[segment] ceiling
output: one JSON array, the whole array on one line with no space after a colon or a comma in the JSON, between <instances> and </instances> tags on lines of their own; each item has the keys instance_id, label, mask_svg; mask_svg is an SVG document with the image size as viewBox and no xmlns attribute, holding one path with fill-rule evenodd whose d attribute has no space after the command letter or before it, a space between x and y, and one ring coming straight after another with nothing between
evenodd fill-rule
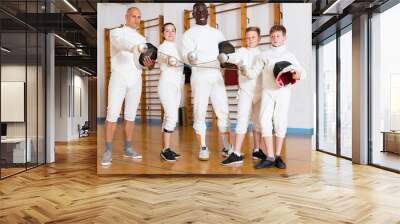
<instances>
[{"instance_id":1,"label":"ceiling","mask_svg":"<svg viewBox=\"0 0 400 224\"><path fill-rule=\"evenodd\" d=\"M25 39L16 38L16 33L29 27L31 31L48 32L54 32L59 35L62 39L56 37L56 65L72 65L85 67L95 72L96 70L96 40L97 14L96 9L97 3L115 2L116 3L131 3L135 1L113 0L66 0L47 0L47 8L45 0L0 0L0 24L2 32L9 33L6 38L10 38L13 47L17 49L19 45L25 46ZM312 3L312 35L314 44L318 43L335 33L337 29L351 24L352 17L357 16L367 10L374 10L390 0L309 0L299 1L293 0L281 1L282 2L307 2ZM48 13L51 7L55 13ZM61 39L67 40L70 44L67 43ZM143 2L152 2L150 1L140 1Z\"/></svg>"}]
</instances>

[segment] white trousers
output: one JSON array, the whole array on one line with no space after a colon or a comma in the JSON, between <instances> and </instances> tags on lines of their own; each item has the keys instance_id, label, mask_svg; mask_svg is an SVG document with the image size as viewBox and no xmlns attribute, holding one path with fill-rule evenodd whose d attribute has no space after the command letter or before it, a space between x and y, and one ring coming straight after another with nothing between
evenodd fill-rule
<instances>
[{"instance_id":1,"label":"white trousers","mask_svg":"<svg viewBox=\"0 0 400 224\"><path fill-rule=\"evenodd\" d=\"M179 86L181 85L166 81L162 79L159 82L158 86L158 90L159 96L162 106L164 110L164 117L162 126L163 130L167 132L171 132L175 130L176 124L178 120L178 112L182 94L182 86Z\"/></svg>"},{"instance_id":2,"label":"white trousers","mask_svg":"<svg viewBox=\"0 0 400 224\"><path fill-rule=\"evenodd\" d=\"M193 100L193 106L194 122L193 127L196 133L196 134L205 135L206 131L206 118L209 100L210 99L212 105L217 117L217 124L220 132L226 132L228 129L230 124L229 119L229 113L228 100L224 82L221 74L219 70L213 69L202 69L199 71L193 71L191 78L191 84Z\"/></svg>"},{"instance_id":3,"label":"white trousers","mask_svg":"<svg viewBox=\"0 0 400 224\"><path fill-rule=\"evenodd\" d=\"M109 83L108 90L108 99L107 116L106 120L110 122L116 122L120 114L121 108L125 98L124 119L128 121L134 121L136 116L137 110L140 100L141 96L142 84L141 76L134 79L127 80L125 76L121 74L117 74L111 76Z\"/></svg>"},{"instance_id":4,"label":"white trousers","mask_svg":"<svg viewBox=\"0 0 400 224\"><path fill-rule=\"evenodd\" d=\"M267 90L263 90L262 95L261 102L260 115L259 117L261 125L262 137L272 137L272 130L274 130L276 136L281 138L285 137L287 131L288 121L288 114L291 95L291 90L288 88L273 92Z\"/></svg>"},{"instance_id":5,"label":"white trousers","mask_svg":"<svg viewBox=\"0 0 400 224\"><path fill-rule=\"evenodd\" d=\"M260 112L261 100L257 100L255 103L253 100L253 96L245 91L241 90L239 91L238 108L237 118L236 133L239 134L246 134L248 127L250 117L253 124L254 131L255 130L259 132L261 131L261 127L259 117Z\"/></svg>"}]
</instances>

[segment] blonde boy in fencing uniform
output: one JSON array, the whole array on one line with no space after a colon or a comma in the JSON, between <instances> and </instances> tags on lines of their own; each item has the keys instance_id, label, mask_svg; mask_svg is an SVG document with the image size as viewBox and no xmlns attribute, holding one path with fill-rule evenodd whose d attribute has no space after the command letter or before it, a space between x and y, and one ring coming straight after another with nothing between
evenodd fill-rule
<instances>
[{"instance_id":1,"label":"blonde boy in fencing uniform","mask_svg":"<svg viewBox=\"0 0 400 224\"><path fill-rule=\"evenodd\" d=\"M222 161L222 165L226 165L239 164L243 163L243 157L241 153L241 149L247 130L250 117L253 124L253 150L252 157L255 159L265 159L266 157L262 150L260 149L261 129L259 119L259 115L261 100L261 73L256 77L251 79L242 75L239 75L239 82L237 123L234 147L233 153L230 154L228 158ZM261 52L258 46L260 39L260 29L257 27L248 27L246 30L246 40L247 48L242 47L235 52L226 56L226 60L220 62L224 63L227 62L240 66L244 64L252 65L256 58Z\"/></svg>"},{"instance_id":2,"label":"blonde boy in fencing uniform","mask_svg":"<svg viewBox=\"0 0 400 224\"><path fill-rule=\"evenodd\" d=\"M253 65L249 68L241 67L242 74L250 77L254 77L260 72L262 72L262 90L260 116L261 129L263 139L266 145L267 154L267 158L259 162L254 168L258 168L276 167L282 169L287 168L281 157L281 153L282 147L286 134L288 122L288 113L291 95L291 83L283 85L282 79L278 79L277 70L286 70L285 75L293 84L297 80L302 80L306 78L306 73L299 63L294 54L287 50L285 45L286 37L286 30L284 26L280 25L274 25L270 30L271 46L269 49L261 53ZM275 134L276 140L276 147L274 153L273 140L273 133ZM278 67L283 61L286 66L284 69Z\"/></svg>"}]
</instances>

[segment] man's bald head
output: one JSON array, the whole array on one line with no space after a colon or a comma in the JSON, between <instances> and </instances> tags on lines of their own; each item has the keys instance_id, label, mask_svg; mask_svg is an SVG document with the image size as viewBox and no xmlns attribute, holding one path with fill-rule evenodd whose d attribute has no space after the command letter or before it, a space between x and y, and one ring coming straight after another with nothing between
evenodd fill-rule
<instances>
[{"instance_id":1,"label":"man's bald head","mask_svg":"<svg viewBox=\"0 0 400 224\"><path fill-rule=\"evenodd\" d=\"M132 28L136 29L139 27L141 19L141 12L139 8L135 7L131 7L127 9L125 17L126 21L126 25Z\"/></svg>"},{"instance_id":2,"label":"man's bald head","mask_svg":"<svg viewBox=\"0 0 400 224\"><path fill-rule=\"evenodd\" d=\"M126 14L128 14L132 11L138 11L140 14L140 9L137 7L131 7L127 9Z\"/></svg>"}]
</instances>

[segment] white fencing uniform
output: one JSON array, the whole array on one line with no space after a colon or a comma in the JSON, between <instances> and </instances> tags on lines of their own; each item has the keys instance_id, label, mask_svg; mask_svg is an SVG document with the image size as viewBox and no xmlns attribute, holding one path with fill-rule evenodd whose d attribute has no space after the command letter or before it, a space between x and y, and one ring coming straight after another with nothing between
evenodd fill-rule
<instances>
[{"instance_id":1,"label":"white fencing uniform","mask_svg":"<svg viewBox=\"0 0 400 224\"><path fill-rule=\"evenodd\" d=\"M119 116L122 105L125 97L125 104L124 119L130 121L134 121L141 95L142 81L141 75L142 71L142 67L139 63L139 54L135 54L130 51L134 45L142 44L146 42L145 38L134 29L124 25L123 27L114 29L110 32L111 58L111 76L108 88L108 99L107 116L106 120L110 122L116 122Z\"/></svg>"},{"instance_id":2,"label":"white fencing uniform","mask_svg":"<svg viewBox=\"0 0 400 224\"><path fill-rule=\"evenodd\" d=\"M261 103L260 98L261 100L261 71L257 76L251 79L245 76L239 74L239 88L238 97L239 95L236 134L246 134L249 120L250 116L253 123L253 128L257 131L261 131L261 128L259 120L260 105ZM254 62L257 57L261 52L259 48L255 47L256 48L242 48L238 49L235 53L229 54L228 62L238 65L244 65L251 66Z\"/></svg>"},{"instance_id":3,"label":"white fencing uniform","mask_svg":"<svg viewBox=\"0 0 400 224\"><path fill-rule=\"evenodd\" d=\"M171 132L175 129L178 118L178 111L181 100L184 79L183 70L182 66L175 67L173 66L169 66L165 61L160 64L161 75L158 86L158 91L160 100L164 110L164 118L163 122L162 127L165 132ZM160 53L161 58L166 56L164 54L176 57L179 61L183 61L181 55L175 43L166 40L159 46L158 50L161 54Z\"/></svg>"},{"instance_id":4,"label":"white fencing uniform","mask_svg":"<svg viewBox=\"0 0 400 224\"><path fill-rule=\"evenodd\" d=\"M285 137L287 131L288 119L288 112L290 103L291 91L292 86L289 84L281 88L278 87L275 80L273 69L276 62L287 61L293 65L300 74L300 78L303 80L306 76L306 72L301 66L295 56L290 52L286 50L286 46L283 45L279 47L270 47L268 50L261 53L251 68L248 72L248 76L255 77L258 73L262 71L262 90L260 115L260 119L262 134L263 137L267 137L272 136L272 130L274 130L277 137Z\"/></svg>"},{"instance_id":5,"label":"white fencing uniform","mask_svg":"<svg viewBox=\"0 0 400 224\"><path fill-rule=\"evenodd\" d=\"M219 43L225 40L223 34L218 30L207 25L194 25L184 33L182 40L182 54L184 57L185 61L188 61L187 56L188 52L196 51L198 59L196 63L201 66L214 67L212 68L204 68L192 67L191 83L194 106L193 110L194 114L194 127L196 134L205 135L206 131L206 126L205 121L209 99L210 98L214 110L218 119L217 124L220 132L224 132L228 131L229 125L229 115L228 100L224 82L220 69L213 69L221 67L217 59L219 53L218 46Z\"/></svg>"}]
</instances>

